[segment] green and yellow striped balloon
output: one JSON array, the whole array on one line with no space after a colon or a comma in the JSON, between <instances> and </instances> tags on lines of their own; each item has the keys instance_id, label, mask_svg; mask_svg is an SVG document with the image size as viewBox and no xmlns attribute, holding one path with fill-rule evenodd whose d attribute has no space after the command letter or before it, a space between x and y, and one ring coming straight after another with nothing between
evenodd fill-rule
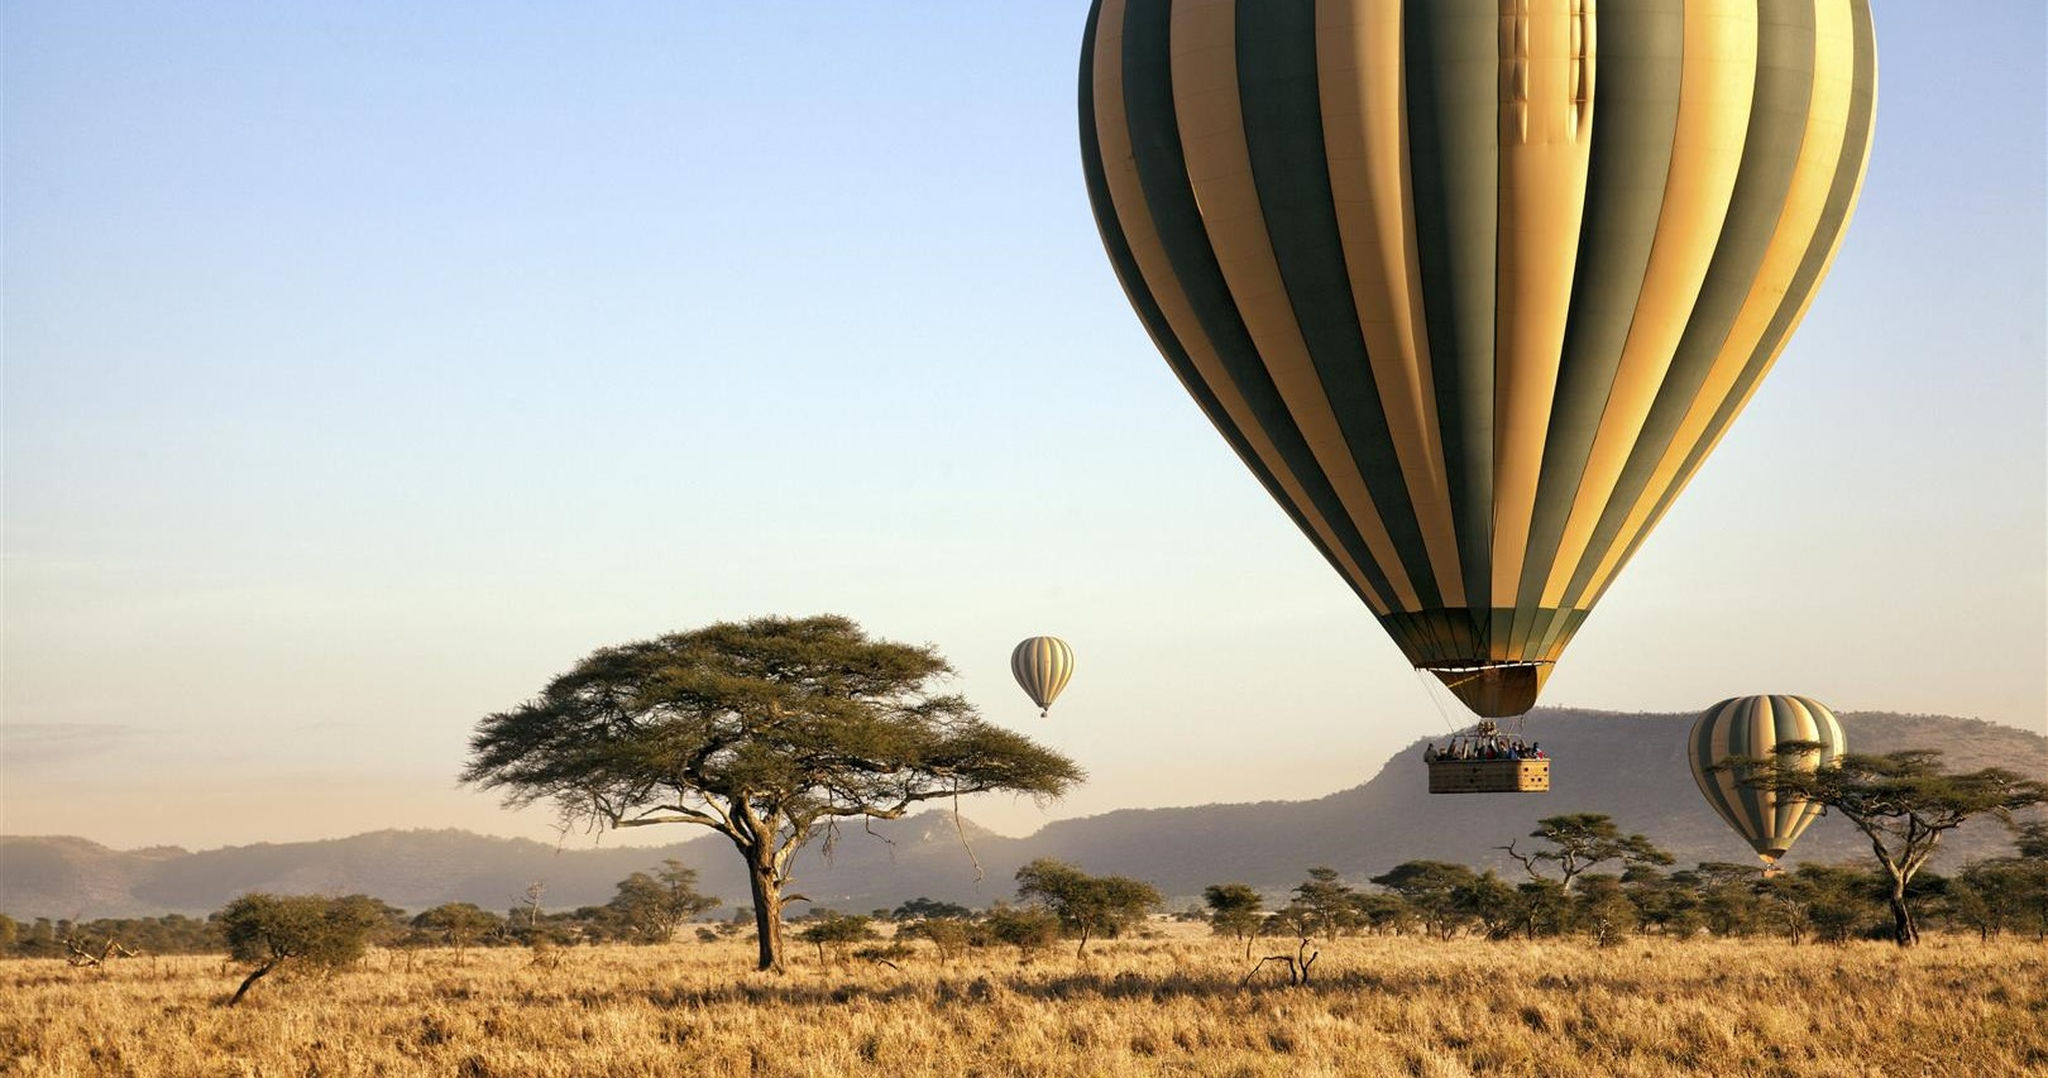
<instances>
[{"instance_id":1,"label":"green and yellow striped balloon","mask_svg":"<svg viewBox=\"0 0 2048 1078\"><path fill-rule=\"evenodd\" d=\"M1013 675L1020 686L1041 710L1041 718L1047 714L1051 705L1064 689L1074 672L1074 654L1072 648L1060 638L1049 636L1035 636L1024 640L1013 649L1011 663Z\"/></svg>"},{"instance_id":2,"label":"green and yellow striped balloon","mask_svg":"<svg viewBox=\"0 0 2048 1078\"><path fill-rule=\"evenodd\" d=\"M1868 0L1236 0L1095 0L1081 48L1080 119L1085 177L1106 250L1137 313L1184 386L1252 472L1369 607L1415 667L1431 670L1482 716L1525 712L1580 624L1749 399L1804 313L1835 253L1856 200L1871 137L1877 68Z\"/></svg>"},{"instance_id":3,"label":"green and yellow striped balloon","mask_svg":"<svg viewBox=\"0 0 2048 1078\"><path fill-rule=\"evenodd\" d=\"M1823 748L1806 754L1798 761L1808 769L1835 761L1846 749L1846 738L1836 717L1827 707L1807 697L1779 695L1761 695L1727 699L1704 712L1695 723L1688 738L1688 757L1693 775L1707 803L1771 865L1784 855L1804 829L1822 814L1822 806L1741 786L1744 769L1708 770L1731 757L1766 759L1779 755L1779 746L1793 742L1818 742Z\"/></svg>"}]
</instances>

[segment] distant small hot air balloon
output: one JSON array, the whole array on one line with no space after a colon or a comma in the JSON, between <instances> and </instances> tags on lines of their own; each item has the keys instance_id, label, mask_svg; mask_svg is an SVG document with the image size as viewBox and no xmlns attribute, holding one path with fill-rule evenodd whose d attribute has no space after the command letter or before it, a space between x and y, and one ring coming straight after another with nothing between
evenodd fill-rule
<instances>
[{"instance_id":1,"label":"distant small hot air balloon","mask_svg":"<svg viewBox=\"0 0 2048 1078\"><path fill-rule=\"evenodd\" d=\"M1013 651L1011 658L1012 671L1019 685L1041 709L1041 717L1045 716L1072 676L1075 662L1072 648L1063 640L1050 636L1034 636L1019 643Z\"/></svg>"},{"instance_id":2,"label":"distant small hot air balloon","mask_svg":"<svg viewBox=\"0 0 2048 1078\"><path fill-rule=\"evenodd\" d=\"M1783 798L1771 792L1743 787L1741 769L1709 771L1729 757L1768 758L1781 755L1779 746L1793 742L1818 742L1821 749L1807 752L1798 762L1809 768L1832 762L1845 751L1846 739L1838 720L1827 707L1810 698L1782 695L1761 695L1728 699L1705 711L1695 723L1688 740L1688 757L1694 777L1707 802L1773 868L1807 826L1823 812L1819 804Z\"/></svg>"}]
</instances>

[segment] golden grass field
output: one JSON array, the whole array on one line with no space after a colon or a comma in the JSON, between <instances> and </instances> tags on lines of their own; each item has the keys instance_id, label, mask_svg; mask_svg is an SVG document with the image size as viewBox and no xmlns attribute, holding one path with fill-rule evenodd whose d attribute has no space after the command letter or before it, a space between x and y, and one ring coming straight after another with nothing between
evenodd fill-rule
<instances>
[{"instance_id":1,"label":"golden grass field","mask_svg":"<svg viewBox=\"0 0 2048 1078\"><path fill-rule=\"evenodd\" d=\"M1358 937L1323 946L1312 986L1240 985L1246 967L1239 948L1178 925L1167 938L1093 944L1085 961L1064 948L1021 963L1013 951L974 951L948 962L926 948L893 969L867 962L823 963L805 946L786 977L752 973L750 941L565 949L551 969L520 948L403 954L381 951L339 974L272 975L235 1011L218 1006L240 979L219 957L117 959L105 974L50 960L0 961L0 1075L150 1075L718 1076L1333 1075L1758 1075L1983 1076L2048 1074L2048 945L1937 936L1910 953L1882 944L1788 946L1764 941L1635 941L1601 951L1576 942L1503 943Z\"/></svg>"}]
</instances>

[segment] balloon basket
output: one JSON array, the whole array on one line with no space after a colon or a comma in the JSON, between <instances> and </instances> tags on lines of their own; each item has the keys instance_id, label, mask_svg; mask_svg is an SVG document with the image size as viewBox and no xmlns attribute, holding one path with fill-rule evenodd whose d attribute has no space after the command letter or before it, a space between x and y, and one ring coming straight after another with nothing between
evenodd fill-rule
<instances>
[{"instance_id":1,"label":"balloon basket","mask_svg":"<svg viewBox=\"0 0 2048 1078\"><path fill-rule=\"evenodd\" d=\"M1550 788L1550 759L1437 760L1429 763L1428 792L1432 794L1496 793L1548 793Z\"/></svg>"}]
</instances>

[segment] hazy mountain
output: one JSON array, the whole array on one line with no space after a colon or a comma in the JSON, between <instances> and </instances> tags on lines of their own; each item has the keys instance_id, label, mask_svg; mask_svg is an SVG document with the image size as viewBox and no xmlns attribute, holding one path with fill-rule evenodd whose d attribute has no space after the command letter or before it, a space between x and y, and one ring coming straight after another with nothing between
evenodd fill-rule
<instances>
[{"instance_id":1,"label":"hazy mountain","mask_svg":"<svg viewBox=\"0 0 2048 1078\"><path fill-rule=\"evenodd\" d=\"M1671 849L1683 865L1702 860L1747 861L1750 851L1702 802L1685 766L1683 740L1691 715L1638 715L1544 708L1527 717L1522 735L1540 741L1553 757L1553 790L1545 795L1428 796L1418 740L1364 784L1319 799L1122 811L1050 824L1025 839L993 835L964 820L966 847L950 813L934 811L897 822L843 825L828 858L820 847L804 853L795 889L824 905L861 912L922 895L980 905L1011 896L1015 867L1039 855L1067 859L1092 872L1133 875L1153 881L1169 896L1192 897L1207 883L1240 880L1278 893L1299 880L1310 865L1329 864L1357 881L1406 860L1425 857L1515 868L1495 847L1528 833L1541 816L1574 811L1603 812ZM622 877L672 856L700 870L700 889L740 904L748 892L737 858L722 838L705 833L661 849L607 847L577 835L560 846L441 830L377 832L328 841L239 846L199 852L164 847L120 852L74 837L0 837L0 910L16 916L91 917L214 910L244 891L367 893L412 910L448 901L472 901L496 910L507 908L535 881L545 881L544 904L558 908L604 902ZM1872 753L1917 746L1943 749L1952 770L2000 766L2048 780L2048 737L1965 718L1864 713L1841 716L1853 749ZM1795 860L1867 859L1869 845L1846 822L1832 816L1816 823L1795 848ZM1951 835L1938 867L2010 851L2007 832L1987 819ZM986 872L978 883L972 857Z\"/></svg>"}]
</instances>

